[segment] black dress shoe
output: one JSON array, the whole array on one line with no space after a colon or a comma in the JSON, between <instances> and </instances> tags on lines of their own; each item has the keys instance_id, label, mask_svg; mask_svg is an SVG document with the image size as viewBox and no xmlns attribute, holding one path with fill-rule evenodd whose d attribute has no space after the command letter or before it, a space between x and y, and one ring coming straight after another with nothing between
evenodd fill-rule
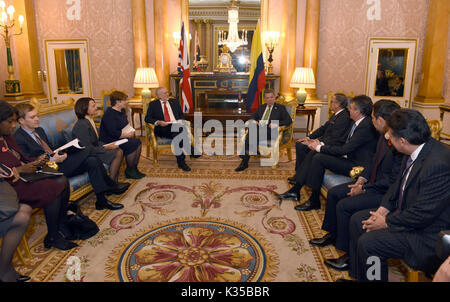
<instances>
[{"instance_id":1,"label":"black dress shoe","mask_svg":"<svg viewBox=\"0 0 450 302\"><path fill-rule=\"evenodd\" d=\"M290 182L294 182L295 184L296 180L296 179L295 175L293 176L288 178L289 183Z\"/></svg>"},{"instance_id":2,"label":"black dress shoe","mask_svg":"<svg viewBox=\"0 0 450 302\"><path fill-rule=\"evenodd\" d=\"M248 162L242 161L241 161L240 165L234 170L237 172L239 172L244 170L248 168Z\"/></svg>"},{"instance_id":3,"label":"black dress shoe","mask_svg":"<svg viewBox=\"0 0 450 302\"><path fill-rule=\"evenodd\" d=\"M185 162L181 162L183 163L178 163L178 167L184 171L188 172L192 170L191 169Z\"/></svg>"},{"instance_id":4,"label":"black dress shoe","mask_svg":"<svg viewBox=\"0 0 450 302\"><path fill-rule=\"evenodd\" d=\"M339 278L341 279L338 279L334 282L358 282L355 280L349 279Z\"/></svg>"},{"instance_id":5,"label":"black dress shoe","mask_svg":"<svg viewBox=\"0 0 450 302\"><path fill-rule=\"evenodd\" d=\"M312 245L321 247L333 244L335 244L336 241L334 237L329 233L324 236L320 238L315 238L310 240L309 243Z\"/></svg>"},{"instance_id":6,"label":"black dress shoe","mask_svg":"<svg viewBox=\"0 0 450 302\"><path fill-rule=\"evenodd\" d=\"M123 204L115 203L111 202L105 198L105 199L101 201L97 200L95 206L97 210L109 209L110 210L119 210L123 208L124 207Z\"/></svg>"},{"instance_id":7,"label":"black dress shoe","mask_svg":"<svg viewBox=\"0 0 450 302\"><path fill-rule=\"evenodd\" d=\"M291 185L295 185L296 183L295 179L294 181L288 180L288 183Z\"/></svg>"},{"instance_id":8,"label":"black dress shoe","mask_svg":"<svg viewBox=\"0 0 450 302\"><path fill-rule=\"evenodd\" d=\"M44 239L44 247L47 249L54 247L61 250L69 250L73 248L78 246L76 243L69 241L65 239L60 235L52 238L47 234L47 235Z\"/></svg>"},{"instance_id":9,"label":"black dress shoe","mask_svg":"<svg viewBox=\"0 0 450 302\"><path fill-rule=\"evenodd\" d=\"M122 182L120 182L116 184L116 186L110 189L105 192L105 195L112 195L110 194L120 195L124 193L129 188L130 184L131 183Z\"/></svg>"},{"instance_id":10,"label":"black dress shoe","mask_svg":"<svg viewBox=\"0 0 450 302\"><path fill-rule=\"evenodd\" d=\"M344 255L336 259L326 259L324 263L328 266L334 269L341 271L349 270L349 258L347 254Z\"/></svg>"},{"instance_id":11,"label":"black dress shoe","mask_svg":"<svg viewBox=\"0 0 450 302\"><path fill-rule=\"evenodd\" d=\"M18 282L25 282L30 280L31 278L31 277L24 275L19 275L19 277L15 280Z\"/></svg>"},{"instance_id":12,"label":"black dress shoe","mask_svg":"<svg viewBox=\"0 0 450 302\"><path fill-rule=\"evenodd\" d=\"M280 199L293 200L298 201L300 200L300 196L299 192L295 191L291 189L287 191L284 193L275 195Z\"/></svg>"},{"instance_id":13,"label":"black dress shoe","mask_svg":"<svg viewBox=\"0 0 450 302\"><path fill-rule=\"evenodd\" d=\"M192 159L196 159L201 157L203 155L201 154L196 154L192 153L194 154L190 155L191 160Z\"/></svg>"},{"instance_id":14,"label":"black dress shoe","mask_svg":"<svg viewBox=\"0 0 450 302\"><path fill-rule=\"evenodd\" d=\"M300 211L309 211L315 209L320 209L320 202L313 202L310 200L308 200L308 201L302 204L295 206L295 210Z\"/></svg>"}]
</instances>

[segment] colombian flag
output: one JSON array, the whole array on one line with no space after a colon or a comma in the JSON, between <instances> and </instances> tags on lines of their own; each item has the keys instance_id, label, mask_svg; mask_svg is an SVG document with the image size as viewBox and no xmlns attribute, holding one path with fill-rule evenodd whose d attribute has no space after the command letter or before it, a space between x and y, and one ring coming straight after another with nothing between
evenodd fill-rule
<instances>
[{"instance_id":1,"label":"colombian flag","mask_svg":"<svg viewBox=\"0 0 450 302\"><path fill-rule=\"evenodd\" d=\"M248 92L247 97L247 111L255 112L259 105L259 97L266 84L266 80L265 73L261 39L259 27L259 20L253 36L251 50L251 57L250 55L251 64L249 82Z\"/></svg>"}]
</instances>

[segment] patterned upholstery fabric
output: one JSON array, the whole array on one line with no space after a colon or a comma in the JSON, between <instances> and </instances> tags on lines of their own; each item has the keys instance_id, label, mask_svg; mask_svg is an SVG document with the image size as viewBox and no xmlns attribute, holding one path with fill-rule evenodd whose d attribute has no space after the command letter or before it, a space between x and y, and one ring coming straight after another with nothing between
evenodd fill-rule
<instances>
[{"instance_id":1,"label":"patterned upholstery fabric","mask_svg":"<svg viewBox=\"0 0 450 302\"><path fill-rule=\"evenodd\" d=\"M352 178L348 176L342 175L334 174L328 170L326 170L326 172L324 175L323 181L322 185L328 190L329 190L335 186L348 182L352 181Z\"/></svg>"},{"instance_id":2,"label":"patterned upholstery fabric","mask_svg":"<svg viewBox=\"0 0 450 302\"><path fill-rule=\"evenodd\" d=\"M289 142L292 138L294 128L292 127L284 131L282 136L281 143L283 145ZM293 107L291 106L285 106L286 109L290 116L292 117L292 111ZM294 115L293 122L294 123L295 121L295 117Z\"/></svg>"}]
</instances>

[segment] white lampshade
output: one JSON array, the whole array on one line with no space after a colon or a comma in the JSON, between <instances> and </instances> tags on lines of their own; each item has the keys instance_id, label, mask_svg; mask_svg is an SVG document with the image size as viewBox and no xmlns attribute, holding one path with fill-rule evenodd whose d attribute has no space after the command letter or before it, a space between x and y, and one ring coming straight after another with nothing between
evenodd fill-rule
<instances>
[{"instance_id":1,"label":"white lampshade","mask_svg":"<svg viewBox=\"0 0 450 302\"><path fill-rule=\"evenodd\" d=\"M306 67L297 67L295 70L291 80L290 87L295 88L314 88L316 87L314 74L312 68Z\"/></svg>"},{"instance_id":2,"label":"white lampshade","mask_svg":"<svg viewBox=\"0 0 450 302\"><path fill-rule=\"evenodd\" d=\"M157 88L160 86L159 85L154 68L138 68L138 69L135 76L134 83L134 88Z\"/></svg>"}]
</instances>

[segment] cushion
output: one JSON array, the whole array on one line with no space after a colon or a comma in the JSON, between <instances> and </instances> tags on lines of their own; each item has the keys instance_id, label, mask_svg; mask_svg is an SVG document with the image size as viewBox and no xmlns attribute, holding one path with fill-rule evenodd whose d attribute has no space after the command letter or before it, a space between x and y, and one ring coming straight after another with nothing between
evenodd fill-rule
<instances>
[{"instance_id":1,"label":"cushion","mask_svg":"<svg viewBox=\"0 0 450 302\"><path fill-rule=\"evenodd\" d=\"M70 185L73 190L74 191L89 183L89 177L87 171L86 173L75 176L70 177L69 180Z\"/></svg>"},{"instance_id":2,"label":"cushion","mask_svg":"<svg viewBox=\"0 0 450 302\"><path fill-rule=\"evenodd\" d=\"M352 178L348 176L335 174L328 170L327 169L324 175L324 176L322 185L328 190L329 190L335 186L352 181Z\"/></svg>"},{"instance_id":3,"label":"cushion","mask_svg":"<svg viewBox=\"0 0 450 302\"><path fill-rule=\"evenodd\" d=\"M52 146L57 147L61 146L66 143L70 141L72 129L77 120L73 109L69 109L55 113L49 114L44 115L39 117L39 123L46 133Z\"/></svg>"}]
</instances>

